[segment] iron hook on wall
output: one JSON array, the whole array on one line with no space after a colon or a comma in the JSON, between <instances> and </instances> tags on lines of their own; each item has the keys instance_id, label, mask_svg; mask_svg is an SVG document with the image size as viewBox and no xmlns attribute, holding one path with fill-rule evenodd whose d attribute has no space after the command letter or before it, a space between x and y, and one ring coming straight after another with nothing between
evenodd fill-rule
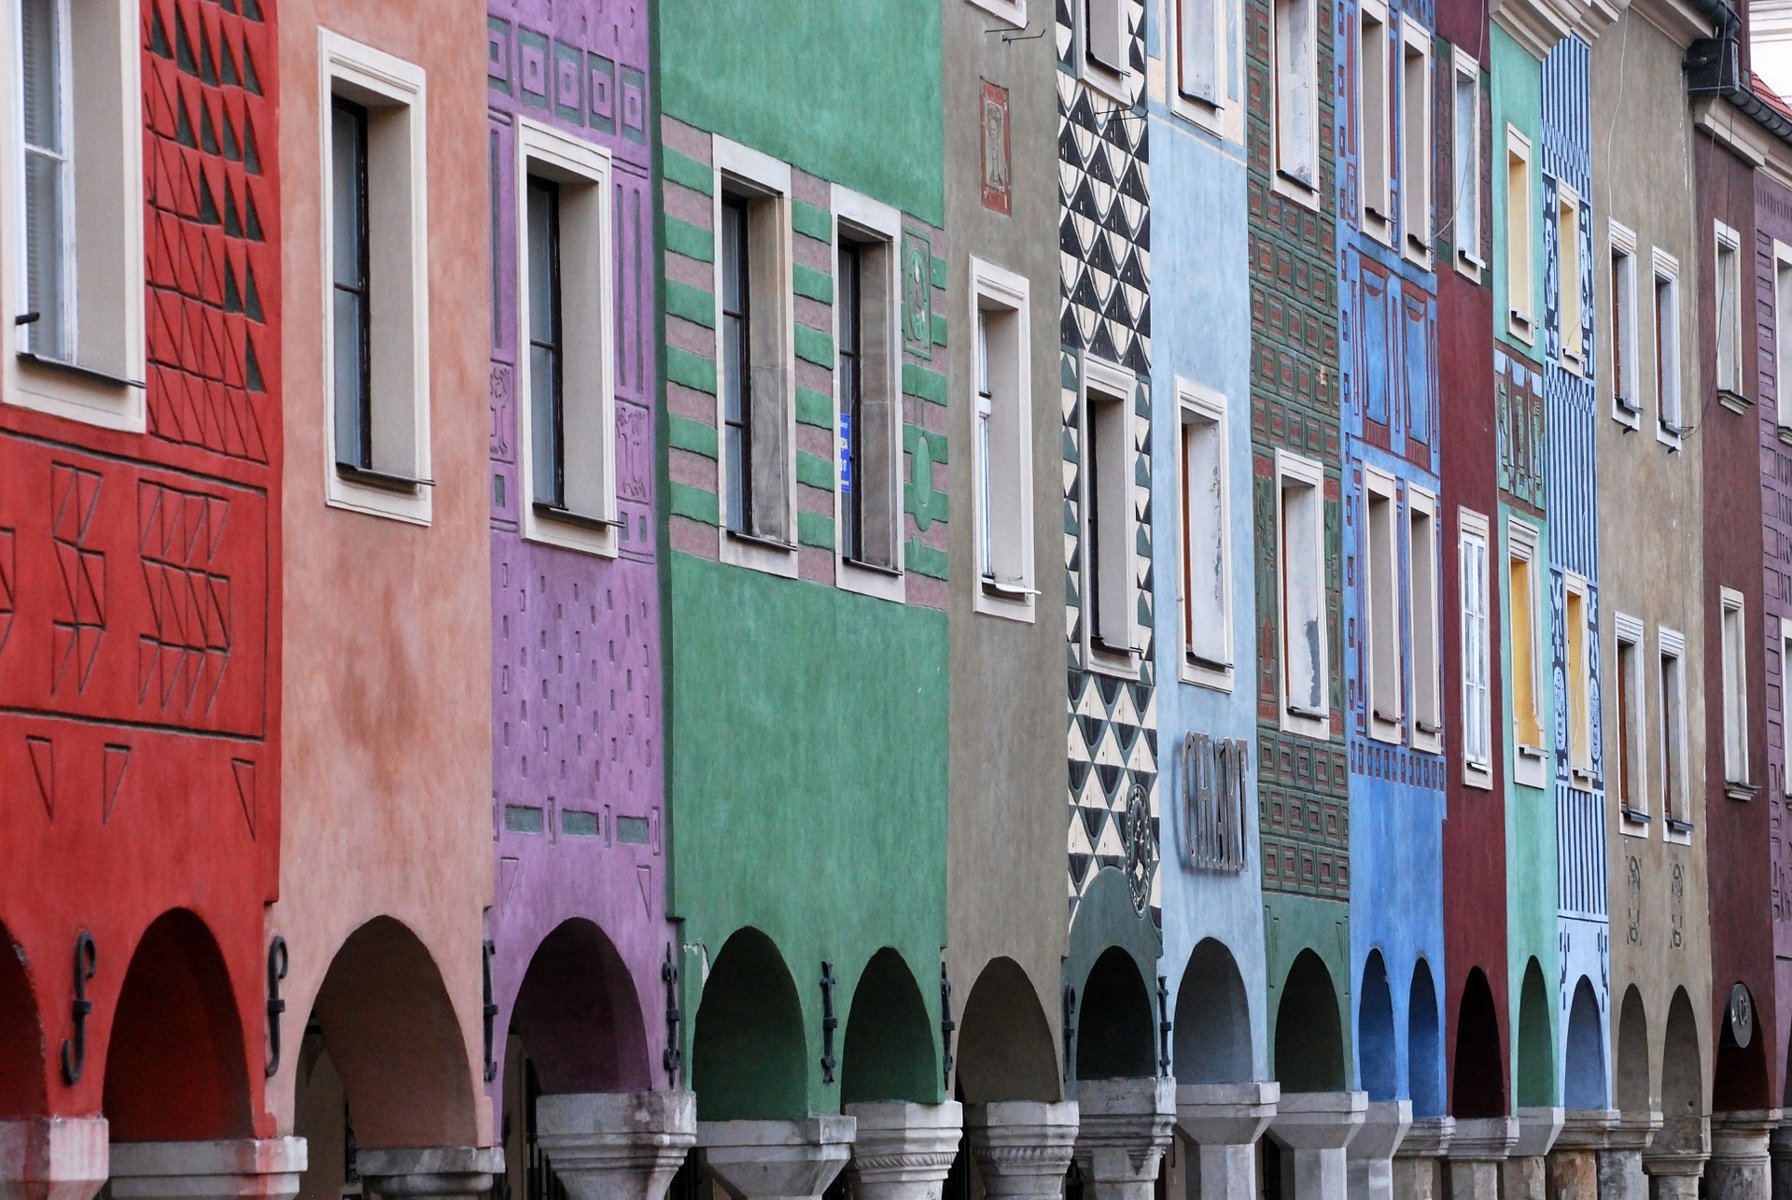
<instances>
[{"instance_id":1,"label":"iron hook on wall","mask_svg":"<svg viewBox=\"0 0 1792 1200\"><path fill-rule=\"evenodd\" d=\"M494 1023L498 1008L493 998L492 961L495 951L493 940L487 939L482 944L483 1008L484 1062L484 1078L488 1083L497 1077L498 1065L494 1057Z\"/></svg>"},{"instance_id":2,"label":"iron hook on wall","mask_svg":"<svg viewBox=\"0 0 1792 1200\"><path fill-rule=\"evenodd\" d=\"M1061 1032L1064 1050L1063 1076L1067 1085L1075 1079L1074 1065L1074 1047L1076 1032L1077 991L1073 985L1065 984L1062 995L1062 1028Z\"/></svg>"},{"instance_id":3,"label":"iron hook on wall","mask_svg":"<svg viewBox=\"0 0 1792 1200\"><path fill-rule=\"evenodd\" d=\"M680 973L672 944L667 944L665 960L660 972L666 991L666 1012L667 1040L662 1057L663 1065L672 1083L676 1084L682 1061L679 1033L682 1017L679 1005L679 991Z\"/></svg>"},{"instance_id":4,"label":"iron hook on wall","mask_svg":"<svg viewBox=\"0 0 1792 1200\"><path fill-rule=\"evenodd\" d=\"M943 1086L949 1094L954 1060L952 1053L952 1042L956 1024L953 1018L951 1003L953 989L946 963L941 961L941 1021Z\"/></svg>"},{"instance_id":5,"label":"iron hook on wall","mask_svg":"<svg viewBox=\"0 0 1792 1200\"><path fill-rule=\"evenodd\" d=\"M71 1086L78 1082L84 1070L85 1054L85 1023L94 1006L87 995L86 985L95 975L97 968L97 950L92 934L83 930L76 938L74 960L74 997L71 1005L72 1019L72 1037L63 1041L61 1048L62 1073L66 1083Z\"/></svg>"},{"instance_id":6,"label":"iron hook on wall","mask_svg":"<svg viewBox=\"0 0 1792 1200\"><path fill-rule=\"evenodd\" d=\"M823 1083L835 1083L835 1070L837 1062L834 1052L834 1034L839 1022L834 1012L833 990L836 983L830 963L824 959L820 981L823 1007L822 1031L823 1035L823 1054L820 1062L823 1072Z\"/></svg>"},{"instance_id":7,"label":"iron hook on wall","mask_svg":"<svg viewBox=\"0 0 1792 1200\"><path fill-rule=\"evenodd\" d=\"M1167 1001L1168 995L1166 976L1159 975L1157 979L1157 997L1159 1013L1159 1057L1160 1077L1165 1078L1169 1077L1171 1060L1170 1045L1173 1025L1168 1013Z\"/></svg>"},{"instance_id":8,"label":"iron hook on wall","mask_svg":"<svg viewBox=\"0 0 1792 1200\"><path fill-rule=\"evenodd\" d=\"M281 1029L280 1019L285 1010L285 1001L280 995L280 983L288 974L289 957L287 944L283 936L275 935L270 941L267 959L267 999L266 1006L268 1025L269 1059L265 1069L268 1078L278 1073L282 1056Z\"/></svg>"}]
</instances>

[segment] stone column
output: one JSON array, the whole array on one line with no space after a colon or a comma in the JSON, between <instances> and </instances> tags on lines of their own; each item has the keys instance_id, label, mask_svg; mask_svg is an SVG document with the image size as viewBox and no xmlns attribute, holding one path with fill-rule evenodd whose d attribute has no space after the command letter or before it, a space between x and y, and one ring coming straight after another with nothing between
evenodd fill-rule
<instances>
[{"instance_id":1,"label":"stone column","mask_svg":"<svg viewBox=\"0 0 1792 1200\"><path fill-rule=\"evenodd\" d=\"M940 1200L943 1184L953 1163L961 1137L963 1115L960 1103L920 1104L897 1101L850 1104L843 1110L858 1122L849 1168L855 1196L862 1200Z\"/></svg>"},{"instance_id":2,"label":"stone column","mask_svg":"<svg viewBox=\"0 0 1792 1200\"><path fill-rule=\"evenodd\" d=\"M572 1200L660 1200L696 1139L695 1094L684 1090L658 1090L623 1093L573 1093L540 1095L536 1108L536 1139Z\"/></svg>"},{"instance_id":3,"label":"stone column","mask_svg":"<svg viewBox=\"0 0 1792 1200\"><path fill-rule=\"evenodd\" d=\"M1350 1200L1393 1200L1393 1179L1392 1160L1412 1123L1411 1104L1406 1100L1369 1102L1362 1125L1347 1147L1348 1193Z\"/></svg>"},{"instance_id":4,"label":"stone column","mask_svg":"<svg viewBox=\"0 0 1792 1200\"><path fill-rule=\"evenodd\" d=\"M981 1173L988 1200L1059 1200L1079 1128L1079 1112L1077 1102L1003 1101L969 1105L966 1114L967 1137Z\"/></svg>"},{"instance_id":5,"label":"stone column","mask_svg":"<svg viewBox=\"0 0 1792 1200\"><path fill-rule=\"evenodd\" d=\"M1768 1200L1771 1188L1770 1173L1769 1134L1779 1123L1782 1114L1776 1109L1725 1112L1713 1115L1711 1123L1711 1151L1705 1174L1707 1200Z\"/></svg>"},{"instance_id":6,"label":"stone column","mask_svg":"<svg viewBox=\"0 0 1792 1200\"><path fill-rule=\"evenodd\" d=\"M1547 1159L1547 1200L1604 1200L1600 1187L1599 1155L1607 1148L1618 1126L1620 1114L1612 1109L1574 1110L1565 1113L1562 1128Z\"/></svg>"},{"instance_id":7,"label":"stone column","mask_svg":"<svg viewBox=\"0 0 1792 1200\"><path fill-rule=\"evenodd\" d=\"M1792 1126L1780 1125L1770 1136L1770 1155L1771 1193L1773 1200L1792 1200Z\"/></svg>"},{"instance_id":8,"label":"stone column","mask_svg":"<svg viewBox=\"0 0 1792 1200\"><path fill-rule=\"evenodd\" d=\"M1393 1193L1395 1200L1441 1200L1448 1194L1439 1180L1439 1167L1453 1139L1455 1122L1450 1116L1414 1120L1392 1160Z\"/></svg>"},{"instance_id":9,"label":"stone column","mask_svg":"<svg viewBox=\"0 0 1792 1200\"><path fill-rule=\"evenodd\" d=\"M1598 1194L1601 1200L1649 1200L1649 1189L1644 1172L1643 1155L1663 1125L1660 1111L1651 1110L1639 1113L1621 1113L1615 1127L1609 1131L1605 1147L1598 1151Z\"/></svg>"},{"instance_id":10,"label":"stone column","mask_svg":"<svg viewBox=\"0 0 1792 1200\"><path fill-rule=\"evenodd\" d=\"M91 1200L108 1177L108 1124L104 1118L41 1117L0 1121L0 1200Z\"/></svg>"},{"instance_id":11,"label":"stone column","mask_svg":"<svg viewBox=\"0 0 1792 1200\"><path fill-rule=\"evenodd\" d=\"M1666 1121L1642 1156L1643 1168L1649 1179L1649 1200L1697 1200L1699 1183L1710 1150L1709 1123L1703 1116L1691 1115Z\"/></svg>"},{"instance_id":12,"label":"stone column","mask_svg":"<svg viewBox=\"0 0 1792 1200\"><path fill-rule=\"evenodd\" d=\"M501 1147L446 1146L438 1147L374 1149L362 1148L356 1152L356 1167L368 1189L377 1196L393 1200L486 1200L494 1176L504 1172L504 1159Z\"/></svg>"},{"instance_id":13,"label":"stone column","mask_svg":"<svg viewBox=\"0 0 1792 1200\"><path fill-rule=\"evenodd\" d=\"M1351 1091L1284 1094L1268 1130L1280 1147L1283 1194L1289 1200L1344 1200L1348 1193L1347 1147L1362 1125L1367 1111L1366 1092Z\"/></svg>"},{"instance_id":14,"label":"stone column","mask_svg":"<svg viewBox=\"0 0 1792 1200\"><path fill-rule=\"evenodd\" d=\"M1075 1157L1084 1178L1086 1200L1153 1200L1154 1187L1163 1154L1172 1141L1176 1110L1176 1086L1172 1079L1130 1078L1082 1081L1077 1084L1080 1126L1075 1143Z\"/></svg>"},{"instance_id":15,"label":"stone column","mask_svg":"<svg viewBox=\"0 0 1792 1200\"><path fill-rule=\"evenodd\" d=\"M299 1190L300 1176L307 1166L306 1141L300 1137L285 1138L115 1143L110 1146L110 1195L117 1200L198 1200L255 1197L264 1200L290 1200Z\"/></svg>"},{"instance_id":16,"label":"stone column","mask_svg":"<svg viewBox=\"0 0 1792 1200\"><path fill-rule=\"evenodd\" d=\"M826 1190L847 1162L857 1126L851 1116L821 1116L792 1120L740 1120L697 1123L697 1145L705 1150L705 1163L732 1195L748 1200L811 1200Z\"/></svg>"},{"instance_id":17,"label":"stone column","mask_svg":"<svg viewBox=\"0 0 1792 1200\"><path fill-rule=\"evenodd\" d=\"M1280 1085L1274 1081L1237 1084L1185 1085L1176 1088L1177 1125L1196 1148L1190 1168L1197 1177L1200 1200L1258 1200L1255 1144L1272 1119L1280 1097Z\"/></svg>"},{"instance_id":18,"label":"stone column","mask_svg":"<svg viewBox=\"0 0 1792 1200\"><path fill-rule=\"evenodd\" d=\"M1546 1200L1547 1186L1546 1157L1560 1134L1566 1115L1562 1108L1546 1107L1521 1107L1516 1112L1517 1135L1506 1161L1501 1168L1501 1200Z\"/></svg>"},{"instance_id":19,"label":"stone column","mask_svg":"<svg viewBox=\"0 0 1792 1200\"><path fill-rule=\"evenodd\" d=\"M1448 1185L1444 1192L1453 1200L1502 1200L1502 1175L1521 1137L1521 1122L1511 1117L1457 1119L1446 1153ZM1519 1200L1519 1195L1506 1195L1503 1200ZM1538 1172L1541 1176L1541 1158Z\"/></svg>"}]
</instances>

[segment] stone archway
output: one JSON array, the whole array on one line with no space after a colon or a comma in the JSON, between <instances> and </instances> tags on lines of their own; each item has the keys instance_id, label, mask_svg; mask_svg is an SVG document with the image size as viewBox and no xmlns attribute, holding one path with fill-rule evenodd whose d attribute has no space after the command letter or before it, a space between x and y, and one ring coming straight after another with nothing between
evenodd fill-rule
<instances>
[{"instance_id":1,"label":"stone archway","mask_svg":"<svg viewBox=\"0 0 1792 1200\"><path fill-rule=\"evenodd\" d=\"M1149 1078L1157 1074L1153 1002L1134 957L1121 947L1111 946L1098 957L1088 976L1077 1009L1076 1052L1076 1076L1078 1080Z\"/></svg>"},{"instance_id":2,"label":"stone archway","mask_svg":"<svg viewBox=\"0 0 1792 1200\"><path fill-rule=\"evenodd\" d=\"M0 1120L40 1115L47 1110L43 1033L23 950L11 937L4 925L0 925Z\"/></svg>"},{"instance_id":3,"label":"stone archway","mask_svg":"<svg viewBox=\"0 0 1792 1200\"><path fill-rule=\"evenodd\" d=\"M1596 1110L1606 1108L1608 1095L1604 1033L1597 995L1589 979L1583 975L1576 983L1571 1003L1565 1040L1563 1101L1565 1108L1571 1111Z\"/></svg>"},{"instance_id":4,"label":"stone archway","mask_svg":"<svg viewBox=\"0 0 1792 1200\"><path fill-rule=\"evenodd\" d=\"M1190 957L1179 988L1173 1028L1175 1077L1180 1084L1241 1083L1252 1079L1252 1031L1248 999L1234 956L1224 944L1209 937L1198 944Z\"/></svg>"},{"instance_id":5,"label":"stone archway","mask_svg":"<svg viewBox=\"0 0 1792 1200\"><path fill-rule=\"evenodd\" d=\"M595 923L582 918L562 922L537 947L518 990L510 1029L520 1039L545 1093L618 1092L647 1088L651 1083L645 1026L632 978L614 945Z\"/></svg>"},{"instance_id":6,"label":"stone archway","mask_svg":"<svg viewBox=\"0 0 1792 1200\"><path fill-rule=\"evenodd\" d=\"M1721 991L1719 999L1724 1006L1714 1071L1712 1106L1714 1112L1748 1111L1768 1108L1770 1104L1765 1045L1771 1038L1764 1030L1750 990L1746 985L1738 984ZM1749 1015L1749 1028L1745 1031L1737 1028L1729 1001L1732 994L1747 998L1737 1009L1746 1008Z\"/></svg>"},{"instance_id":7,"label":"stone archway","mask_svg":"<svg viewBox=\"0 0 1792 1200\"><path fill-rule=\"evenodd\" d=\"M1016 960L999 956L985 965L974 984L959 1019L955 1069L960 1099L971 1104L1013 1100L1052 1103L1059 1098L1058 1061L1050 1026L1031 981Z\"/></svg>"},{"instance_id":8,"label":"stone archway","mask_svg":"<svg viewBox=\"0 0 1792 1200\"><path fill-rule=\"evenodd\" d=\"M1443 1084L1443 1053L1436 987L1428 963L1421 957L1415 966L1409 990L1408 1017L1408 1093L1415 1118L1424 1119L1441 1116L1446 1112Z\"/></svg>"},{"instance_id":9,"label":"stone archway","mask_svg":"<svg viewBox=\"0 0 1792 1200\"><path fill-rule=\"evenodd\" d=\"M715 959L704 985L694 1024L691 1076L700 1118L706 1121L794 1118L807 1113L805 1073L808 1058L801 1006L794 982L776 945L758 929L744 928L731 935Z\"/></svg>"},{"instance_id":10,"label":"stone archway","mask_svg":"<svg viewBox=\"0 0 1792 1200\"><path fill-rule=\"evenodd\" d=\"M1555 1104L1556 1086L1553 1032L1547 988L1540 964L1533 956L1527 963L1521 987L1518 1027L1516 1101L1520 1107L1546 1107Z\"/></svg>"},{"instance_id":11,"label":"stone archway","mask_svg":"<svg viewBox=\"0 0 1792 1200\"><path fill-rule=\"evenodd\" d=\"M1645 1114L1652 1110L1647 1014L1639 988L1633 984L1627 988L1621 1003L1617 1035L1613 1105L1627 1115Z\"/></svg>"},{"instance_id":12,"label":"stone archway","mask_svg":"<svg viewBox=\"0 0 1792 1200\"><path fill-rule=\"evenodd\" d=\"M1680 1152L1698 1155L1706 1150L1704 1123L1704 1082L1701 1047L1702 1041L1693 1004L1685 988L1676 989L1670 1004L1664 1036L1660 1080L1660 1106L1663 1116L1663 1129L1654 1142L1656 1151Z\"/></svg>"},{"instance_id":13,"label":"stone archway","mask_svg":"<svg viewBox=\"0 0 1792 1200\"><path fill-rule=\"evenodd\" d=\"M1507 1114L1503 1045L1496 1004L1486 975L1479 966L1471 969L1466 979L1459 1004L1453 1064L1451 1111L1457 1118L1496 1118Z\"/></svg>"},{"instance_id":14,"label":"stone archway","mask_svg":"<svg viewBox=\"0 0 1792 1200\"><path fill-rule=\"evenodd\" d=\"M1337 993L1330 973L1316 953L1306 948L1294 959L1281 990L1274 1032L1274 1072L1284 1094L1306 1092L1337 1092L1346 1088L1345 1054L1342 1024L1339 1019Z\"/></svg>"},{"instance_id":15,"label":"stone archway","mask_svg":"<svg viewBox=\"0 0 1792 1200\"><path fill-rule=\"evenodd\" d=\"M937 1059L928 1013L915 979L898 952L886 946L871 957L855 989L845 1028L840 1095L842 1105L878 1101L934 1102L938 1094Z\"/></svg>"},{"instance_id":16,"label":"stone archway","mask_svg":"<svg viewBox=\"0 0 1792 1200\"><path fill-rule=\"evenodd\" d=\"M1357 1043L1360 1083L1371 1102L1395 1100L1399 1094L1398 1050L1391 993L1385 961L1379 950L1371 950L1364 964L1359 992L1358 1029Z\"/></svg>"}]
</instances>

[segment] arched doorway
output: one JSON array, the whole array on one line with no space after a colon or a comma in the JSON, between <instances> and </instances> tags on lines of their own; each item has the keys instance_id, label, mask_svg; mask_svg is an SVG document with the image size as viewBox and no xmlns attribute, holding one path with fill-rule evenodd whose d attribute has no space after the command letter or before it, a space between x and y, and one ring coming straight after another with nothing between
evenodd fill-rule
<instances>
[{"instance_id":1,"label":"arched doorway","mask_svg":"<svg viewBox=\"0 0 1792 1200\"><path fill-rule=\"evenodd\" d=\"M1765 1047L1771 1036L1762 1028L1752 994L1745 984L1737 983L1721 992L1722 1020L1714 1069L1712 1107L1714 1112L1761 1109L1769 1106Z\"/></svg>"},{"instance_id":2,"label":"arched doorway","mask_svg":"<svg viewBox=\"0 0 1792 1200\"><path fill-rule=\"evenodd\" d=\"M1629 1116L1643 1114L1651 1111L1650 1067L1646 1010L1639 989L1633 984L1627 988L1620 1009L1616 1050L1616 1066L1613 1101L1616 1107Z\"/></svg>"},{"instance_id":3,"label":"arched doorway","mask_svg":"<svg viewBox=\"0 0 1792 1200\"><path fill-rule=\"evenodd\" d=\"M1467 974L1459 1003L1453 1063L1451 1112L1459 1118L1486 1118L1504 1116L1507 1110L1501 1034L1497 1007L1485 972L1477 965Z\"/></svg>"},{"instance_id":4,"label":"arched doorway","mask_svg":"<svg viewBox=\"0 0 1792 1200\"><path fill-rule=\"evenodd\" d=\"M1408 1018L1408 1091L1414 1117L1420 1119L1442 1116L1444 1112L1443 1071L1441 1035L1435 984L1428 965L1421 957L1415 967L1409 991Z\"/></svg>"},{"instance_id":5,"label":"arched doorway","mask_svg":"<svg viewBox=\"0 0 1792 1200\"><path fill-rule=\"evenodd\" d=\"M1274 1032L1274 1073L1284 1093L1342 1091L1346 1086L1345 1054L1342 1024L1339 1019L1337 994L1329 971L1315 951L1303 949L1291 966L1281 990Z\"/></svg>"},{"instance_id":6,"label":"arched doorway","mask_svg":"<svg viewBox=\"0 0 1792 1200\"><path fill-rule=\"evenodd\" d=\"M1090 972L1077 1008L1076 1077L1081 1080L1153 1077L1157 1072L1155 1038L1156 1024L1151 996L1133 956L1119 946L1111 946L1100 955Z\"/></svg>"},{"instance_id":7,"label":"arched doorway","mask_svg":"<svg viewBox=\"0 0 1792 1200\"><path fill-rule=\"evenodd\" d=\"M1011 958L997 957L986 964L972 988L958 1022L955 1071L960 1100L971 1104L1006 1100L1053 1102L1059 1098L1058 1061L1050 1027L1033 985L1022 967Z\"/></svg>"},{"instance_id":8,"label":"arched doorway","mask_svg":"<svg viewBox=\"0 0 1792 1200\"><path fill-rule=\"evenodd\" d=\"M1576 983L1570 1007L1565 1047L1564 1107L1571 1111L1597 1110L1607 1107L1606 1065L1603 1028L1598 997L1590 981L1583 975Z\"/></svg>"},{"instance_id":9,"label":"arched doorway","mask_svg":"<svg viewBox=\"0 0 1792 1200\"><path fill-rule=\"evenodd\" d=\"M1661 1107L1664 1125L1655 1143L1657 1149L1696 1152L1704 1149L1704 1113L1701 1041L1693 1004L1684 987L1677 988L1671 1001L1665 1031L1661 1072Z\"/></svg>"},{"instance_id":10,"label":"arched doorway","mask_svg":"<svg viewBox=\"0 0 1792 1200\"><path fill-rule=\"evenodd\" d=\"M1252 1033L1248 999L1236 961L1226 945L1210 937L1200 942L1190 957L1179 986L1173 1028L1174 1075L1180 1084L1214 1084L1246 1082L1252 1078Z\"/></svg>"},{"instance_id":11,"label":"arched doorway","mask_svg":"<svg viewBox=\"0 0 1792 1200\"><path fill-rule=\"evenodd\" d=\"M801 1006L794 982L774 942L755 928L743 928L730 937L714 961L703 989L694 1024L691 1076L701 1121L794 1118L807 1113L805 1078L807 1054Z\"/></svg>"},{"instance_id":12,"label":"arched doorway","mask_svg":"<svg viewBox=\"0 0 1792 1200\"><path fill-rule=\"evenodd\" d=\"M1372 950L1364 965L1359 994L1358 1037L1359 1073L1362 1087L1372 1102L1389 1101L1398 1098L1398 1050L1388 976L1384 960L1379 950Z\"/></svg>"},{"instance_id":13,"label":"arched doorway","mask_svg":"<svg viewBox=\"0 0 1792 1200\"><path fill-rule=\"evenodd\" d=\"M1518 1053L1516 1099L1520 1107L1546 1107L1555 1104L1556 1090L1552 1026L1547 988L1541 966L1533 956L1527 963L1521 987L1518 1027Z\"/></svg>"},{"instance_id":14,"label":"arched doorway","mask_svg":"<svg viewBox=\"0 0 1792 1200\"><path fill-rule=\"evenodd\" d=\"M0 1120L39 1115L46 1111L46 1090L43 1035L23 949L14 941L4 926L0 924Z\"/></svg>"},{"instance_id":15,"label":"arched doorway","mask_svg":"<svg viewBox=\"0 0 1792 1200\"><path fill-rule=\"evenodd\" d=\"M885 946L872 957L855 988L846 1026L841 1078L841 1104L881 1101L934 1102L938 1092L937 1062L930 1019L917 984L899 952Z\"/></svg>"}]
</instances>

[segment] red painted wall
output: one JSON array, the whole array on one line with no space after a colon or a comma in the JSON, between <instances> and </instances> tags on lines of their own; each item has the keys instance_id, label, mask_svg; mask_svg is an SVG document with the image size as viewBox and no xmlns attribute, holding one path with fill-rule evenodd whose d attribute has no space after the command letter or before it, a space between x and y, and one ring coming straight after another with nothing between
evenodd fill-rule
<instances>
[{"instance_id":1,"label":"red painted wall","mask_svg":"<svg viewBox=\"0 0 1792 1200\"><path fill-rule=\"evenodd\" d=\"M97 1114L110 1091L115 1140L272 1133L261 1102L265 1037L263 905L275 898L279 836L279 522L280 272L273 5L258 20L201 0L144 0L141 21L147 325L146 434L107 431L0 403L0 836L9 868L0 874L0 923L22 951L43 1030L46 1108L55 1114ZM75 938L85 930L97 944L84 1073L73 1087L62 1080L58 1048L71 1035ZM144 1005L122 1014L118 1006L137 943L157 917L175 907L194 913L159 926L131 994ZM161 1019L198 1001L208 1019L194 1030ZM159 1086L147 1105L141 1079L175 1070L183 1086ZM184 1034L204 1034L207 1045L170 1045ZM131 1044L108 1045L116 1025Z\"/></svg>"}]
</instances>

